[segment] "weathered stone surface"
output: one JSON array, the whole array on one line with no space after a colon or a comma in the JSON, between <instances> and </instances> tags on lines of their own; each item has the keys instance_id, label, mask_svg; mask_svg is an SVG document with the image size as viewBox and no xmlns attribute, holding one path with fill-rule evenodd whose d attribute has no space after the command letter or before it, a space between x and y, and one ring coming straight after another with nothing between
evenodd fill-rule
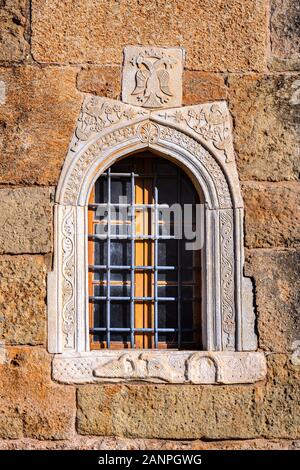
<instances>
[{"instance_id":1,"label":"weathered stone surface","mask_svg":"<svg viewBox=\"0 0 300 470\"><path fill-rule=\"evenodd\" d=\"M187 68L206 71L222 71L263 70L265 65L266 17L266 5L264 0L239 0L211 2L211 0L192 0L188 2L184 0L177 0L172 2L140 0L132 0L125 2L108 2L104 0L88 0L84 2L69 0L32 0L32 50L35 60L42 62L79 63L86 62L106 64L120 63L122 59L122 48L128 44L137 44L163 46L184 46L187 51Z\"/></svg>"},{"instance_id":2,"label":"weathered stone surface","mask_svg":"<svg viewBox=\"0 0 300 470\"><path fill-rule=\"evenodd\" d=\"M60 441L43 441L28 439L0 440L0 450L33 450L37 449L62 450L155 450L159 451L164 450L300 450L300 440L276 439L264 439L213 441L189 440L180 441L176 440L136 439L132 439L109 437L98 437L80 436L76 435L68 440Z\"/></svg>"},{"instance_id":3,"label":"weathered stone surface","mask_svg":"<svg viewBox=\"0 0 300 470\"><path fill-rule=\"evenodd\" d=\"M255 251L248 255L246 259L245 272L247 276L253 276L255 283L259 346L261 348L268 351L279 352L291 351L293 347L293 342L300 339L300 323L299 314L300 298L299 294L300 290L300 262L300 254L292 251L271 251L261 252Z\"/></svg>"},{"instance_id":4,"label":"weathered stone surface","mask_svg":"<svg viewBox=\"0 0 300 470\"><path fill-rule=\"evenodd\" d=\"M121 89L121 68L118 66L92 66L87 68L82 69L78 74L77 79L77 87L80 91L114 99L120 99Z\"/></svg>"},{"instance_id":5,"label":"weathered stone surface","mask_svg":"<svg viewBox=\"0 0 300 470\"><path fill-rule=\"evenodd\" d=\"M42 68L31 66L26 67L0 68L0 81L4 82L6 87L6 103L0 107L0 183L52 184L56 185L61 167L63 162L80 108L82 99L81 95L76 89L76 76L77 70L69 68L50 67Z\"/></svg>"},{"instance_id":6,"label":"weathered stone surface","mask_svg":"<svg viewBox=\"0 0 300 470\"><path fill-rule=\"evenodd\" d=\"M119 385L86 385L78 389L78 402L77 425L79 434L99 435L103 436L108 435L127 437L171 439L188 439L207 438L211 439L244 438L258 437L259 423L259 414L258 410L261 404L261 396L258 392L260 385L255 386L192 386L174 385L170 387L163 385L154 386L138 385L125 386Z\"/></svg>"},{"instance_id":7,"label":"weathered stone surface","mask_svg":"<svg viewBox=\"0 0 300 470\"><path fill-rule=\"evenodd\" d=\"M46 267L42 256L22 256L0 256L0 340L4 340L8 343L19 344L38 344L45 342L46 318L46 307L45 303L46 289Z\"/></svg>"},{"instance_id":8,"label":"weathered stone surface","mask_svg":"<svg viewBox=\"0 0 300 470\"><path fill-rule=\"evenodd\" d=\"M29 49L29 45L26 36L28 35L29 17L29 0L2 0L0 3L0 22L1 26L0 35L0 61L19 61L24 59Z\"/></svg>"},{"instance_id":9,"label":"weathered stone surface","mask_svg":"<svg viewBox=\"0 0 300 470\"><path fill-rule=\"evenodd\" d=\"M74 429L75 409L75 390L70 387L56 385L50 381L50 357L43 349L23 347L15 348L7 348L7 359L5 363L0 365L0 437L5 439L26 437L37 439L67 439Z\"/></svg>"},{"instance_id":10,"label":"weathered stone surface","mask_svg":"<svg viewBox=\"0 0 300 470\"><path fill-rule=\"evenodd\" d=\"M250 248L289 247L295 247L300 246L300 184L291 182L283 183L243 183L242 188L245 207L245 238L246 246Z\"/></svg>"},{"instance_id":11,"label":"weathered stone surface","mask_svg":"<svg viewBox=\"0 0 300 470\"><path fill-rule=\"evenodd\" d=\"M52 247L52 207L50 199L54 192L49 188L28 187L26 188L20 188L8 189L4 188L0 189L1 210L0 215L0 224L1 228L0 237L0 253L11 253L15 254L22 253L46 253L51 251Z\"/></svg>"},{"instance_id":12,"label":"weathered stone surface","mask_svg":"<svg viewBox=\"0 0 300 470\"><path fill-rule=\"evenodd\" d=\"M269 376L264 395L263 419L264 425L262 432L265 437L294 439L300 437L300 365L293 366L288 355L270 355L268 358L268 364Z\"/></svg>"},{"instance_id":13,"label":"weathered stone surface","mask_svg":"<svg viewBox=\"0 0 300 470\"><path fill-rule=\"evenodd\" d=\"M299 75L277 75L273 76L255 75L236 76L229 76L229 95L230 105L234 120L234 130L235 146L237 153L237 161L240 178L244 180L249 180L253 179L270 181L295 180L299 178L300 153L299 154L300 114L300 105L299 90Z\"/></svg>"},{"instance_id":14,"label":"weathered stone surface","mask_svg":"<svg viewBox=\"0 0 300 470\"><path fill-rule=\"evenodd\" d=\"M272 56L271 66L277 70L300 70L300 5L298 0L271 0L271 34Z\"/></svg>"},{"instance_id":15,"label":"weathered stone surface","mask_svg":"<svg viewBox=\"0 0 300 470\"><path fill-rule=\"evenodd\" d=\"M204 72L198 72L185 70L183 76L183 105L192 105L227 99L227 88L223 77L219 74L215 74Z\"/></svg>"}]
</instances>

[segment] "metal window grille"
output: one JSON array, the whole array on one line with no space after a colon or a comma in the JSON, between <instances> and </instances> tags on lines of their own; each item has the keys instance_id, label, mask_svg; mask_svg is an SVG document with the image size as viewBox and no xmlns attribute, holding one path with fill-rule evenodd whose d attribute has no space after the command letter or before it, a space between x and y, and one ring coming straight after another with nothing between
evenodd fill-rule
<instances>
[{"instance_id":1,"label":"metal window grille","mask_svg":"<svg viewBox=\"0 0 300 470\"><path fill-rule=\"evenodd\" d=\"M162 210L169 207L171 202L162 200L169 188L173 196L173 202L181 205L185 202L194 204L198 202L198 196L192 183L181 169L168 161L148 154L142 156L127 158L114 165L98 178L89 203L89 271L90 332L92 348L111 347L137 348L137 336L147 336L149 348L168 348L183 349L200 348L200 324L201 320L200 301L200 252L186 252L184 239L177 239L174 234L164 234L164 223ZM137 201L136 187L146 180L151 184L151 202ZM138 277L142 272L151 283L151 288L144 291L142 296L136 295ZM136 263L136 250L143 248L143 243L147 244L150 252L147 262L140 265ZM147 305L149 312L146 324L139 326L137 305ZM144 222L141 231L137 231L137 214L141 212L149 219L146 231ZM128 219L112 220L112 213L116 213L122 209L128 211ZM97 226L104 223L106 229L105 233L97 234ZM100 207L107 217L96 217ZM120 196L127 197L126 203L118 202ZM169 229L174 231L172 220ZM144 170L141 162L146 162ZM161 264L161 257L166 262Z\"/></svg>"}]
</instances>

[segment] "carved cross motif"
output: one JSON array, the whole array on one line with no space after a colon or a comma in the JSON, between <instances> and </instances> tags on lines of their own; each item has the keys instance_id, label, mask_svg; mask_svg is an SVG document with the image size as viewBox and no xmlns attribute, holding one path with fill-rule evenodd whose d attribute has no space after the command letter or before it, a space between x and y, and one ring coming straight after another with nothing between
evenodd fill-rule
<instances>
[{"instance_id":1,"label":"carved cross motif","mask_svg":"<svg viewBox=\"0 0 300 470\"><path fill-rule=\"evenodd\" d=\"M182 93L182 88L183 50L179 48L168 48L131 46L127 46L124 51L125 57L123 70L122 91L122 101L128 103L151 109L156 109L181 105Z\"/></svg>"}]
</instances>

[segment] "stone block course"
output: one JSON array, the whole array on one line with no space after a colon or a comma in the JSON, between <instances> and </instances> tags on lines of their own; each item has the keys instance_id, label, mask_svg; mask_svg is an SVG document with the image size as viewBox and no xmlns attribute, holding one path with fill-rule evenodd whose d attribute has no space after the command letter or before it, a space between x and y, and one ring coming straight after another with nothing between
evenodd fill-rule
<instances>
[{"instance_id":1,"label":"stone block course","mask_svg":"<svg viewBox=\"0 0 300 470\"><path fill-rule=\"evenodd\" d=\"M229 103L233 118L234 126L234 142L237 155L237 161L240 179L245 180L273 181L294 180L299 180L300 155L299 150L300 134L299 125L300 101L297 94L297 87L299 88L300 75L260 75L230 75L228 79L229 91Z\"/></svg>"},{"instance_id":2,"label":"stone block course","mask_svg":"<svg viewBox=\"0 0 300 470\"><path fill-rule=\"evenodd\" d=\"M31 344L33 345L45 343L46 336L46 305L45 301L46 293L46 267L42 256L0 256L0 340L10 344Z\"/></svg>"},{"instance_id":3,"label":"stone block course","mask_svg":"<svg viewBox=\"0 0 300 470\"><path fill-rule=\"evenodd\" d=\"M75 390L67 386L59 386L50 381L50 369L51 361L50 356L41 348L13 347L6 350L6 361L0 364L0 438L7 439L14 439L23 437L43 440L67 439L74 430L75 412Z\"/></svg>"},{"instance_id":4,"label":"stone block course","mask_svg":"<svg viewBox=\"0 0 300 470\"><path fill-rule=\"evenodd\" d=\"M271 16L270 20L271 32L271 49L272 57L270 63L271 68L275 70L300 70L300 37L299 32L300 6L298 0L271 0L270 3L271 10L270 12Z\"/></svg>"},{"instance_id":5,"label":"stone block course","mask_svg":"<svg viewBox=\"0 0 300 470\"><path fill-rule=\"evenodd\" d=\"M217 2L192 0L188 3L184 0L176 0L171 2L142 0L132 0L125 2L109 2L105 0L88 0L84 2L71 0L32 0L32 52L35 60L42 63L75 63L122 64L122 50L125 45L134 44L165 46L184 46L187 51L186 65L190 69L206 71L239 71L254 70L261 71L265 69L266 61L266 2L262 0L221 0Z\"/></svg>"},{"instance_id":6,"label":"stone block course","mask_svg":"<svg viewBox=\"0 0 300 470\"><path fill-rule=\"evenodd\" d=\"M49 253L52 249L52 234L53 212L53 205L51 201L54 195L54 188L31 187L7 188L1 187L0 192L1 209L0 216L0 224L1 228L0 237L0 254L7 253L13 254L30 253Z\"/></svg>"},{"instance_id":7,"label":"stone block course","mask_svg":"<svg viewBox=\"0 0 300 470\"><path fill-rule=\"evenodd\" d=\"M242 184L242 189L245 208L245 245L249 248L265 248L280 247L287 248L300 247L300 184L291 182L281 183L261 183L251 182Z\"/></svg>"},{"instance_id":8,"label":"stone block course","mask_svg":"<svg viewBox=\"0 0 300 470\"><path fill-rule=\"evenodd\" d=\"M245 275L253 277L255 285L255 298L257 314L257 322L259 346L263 350L275 352L287 352L292 350L293 342L300 339L300 323L299 314L300 298L299 294L300 290L299 279L300 256L299 252L293 251L269 251L254 250L248 252L246 259L245 270Z\"/></svg>"},{"instance_id":9,"label":"stone block course","mask_svg":"<svg viewBox=\"0 0 300 470\"><path fill-rule=\"evenodd\" d=\"M0 183L53 185L57 184L60 171L79 112L83 96L76 90L76 77L78 70L74 68L54 67L41 68L36 66L25 66L23 67L0 67L0 79L5 85L6 92L5 103L0 106Z\"/></svg>"},{"instance_id":10,"label":"stone block course","mask_svg":"<svg viewBox=\"0 0 300 470\"><path fill-rule=\"evenodd\" d=\"M7 0L1 1L0 8L0 22L1 26L0 35L0 61L21 61L25 59L29 51L29 44L28 40L29 30L29 0Z\"/></svg>"}]
</instances>

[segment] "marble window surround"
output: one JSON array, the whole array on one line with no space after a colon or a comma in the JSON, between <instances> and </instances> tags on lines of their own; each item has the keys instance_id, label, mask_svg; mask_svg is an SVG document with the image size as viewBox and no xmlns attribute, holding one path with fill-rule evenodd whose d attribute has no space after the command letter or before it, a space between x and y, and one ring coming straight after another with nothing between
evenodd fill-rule
<instances>
[{"instance_id":1,"label":"marble window surround","mask_svg":"<svg viewBox=\"0 0 300 470\"><path fill-rule=\"evenodd\" d=\"M67 383L111 382L122 381L144 381L158 383L232 384L237 383L251 383L263 379L266 374L266 363L264 354L257 351L251 280L243 277L243 206L233 147L231 121L226 101L183 107L165 108L165 103L159 109L133 105L92 95L86 95L62 170L56 193L55 208L54 269L48 275L48 351L54 354L52 375L54 380ZM202 330L204 351L144 350L109 350L89 351L89 342L87 244L87 205L90 192L98 176L120 158L147 149L169 159L185 168L204 196L206 233L203 262L202 303L203 321ZM172 76L170 72L170 88L162 88L167 91L172 89Z\"/></svg>"}]
</instances>

